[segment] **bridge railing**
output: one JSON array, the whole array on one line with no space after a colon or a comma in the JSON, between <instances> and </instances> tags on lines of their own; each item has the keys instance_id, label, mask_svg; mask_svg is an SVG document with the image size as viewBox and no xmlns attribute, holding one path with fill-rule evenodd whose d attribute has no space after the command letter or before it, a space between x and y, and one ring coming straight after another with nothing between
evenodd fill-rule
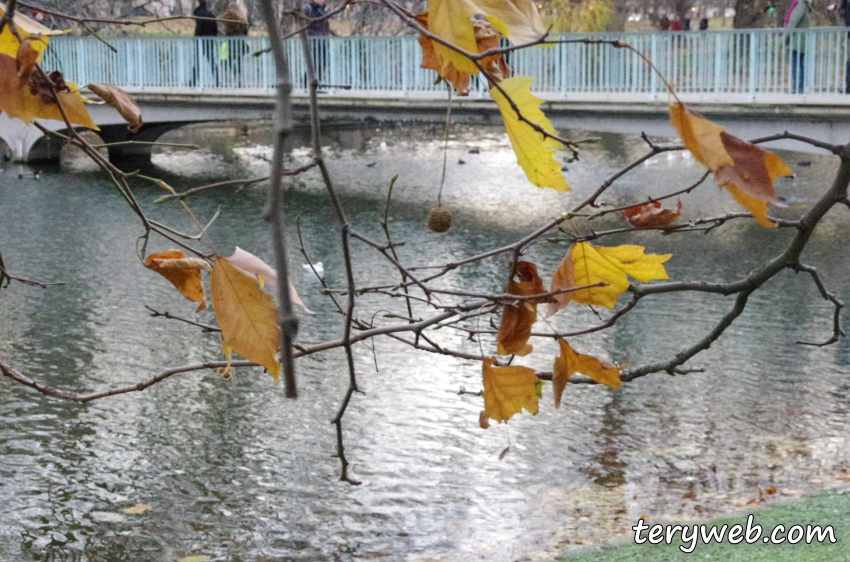
<instances>
[{"instance_id":1,"label":"bridge railing","mask_svg":"<svg viewBox=\"0 0 850 562\"><path fill-rule=\"evenodd\" d=\"M563 35L561 39L616 39L628 43L653 61L658 70L683 94L734 95L747 102L765 96L832 96L844 93L848 67L848 34L846 28L817 28L803 31L753 30ZM266 37L180 38L110 38L117 54L93 37L53 37L44 58L45 69L58 70L78 83L99 82L114 84L132 91L183 91L244 90L248 92L270 92L275 86L274 66L269 55L254 57L253 53L268 46ZM663 82L637 54L625 48L579 42L536 47L510 54L507 60L516 73L534 76L533 90L550 99L625 93L637 99L652 99L666 95ZM311 38L311 47L321 82L330 86L347 86L355 92L370 92L374 95L402 95L442 91L444 87L435 83L435 72L419 68L420 50L414 36L378 37L355 37ZM305 70L299 40L286 41L296 91L305 88ZM472 92L484 92L486 81L472 79ZM794 71L801 77L795 86Z\"/></svg>"}]
</instances>

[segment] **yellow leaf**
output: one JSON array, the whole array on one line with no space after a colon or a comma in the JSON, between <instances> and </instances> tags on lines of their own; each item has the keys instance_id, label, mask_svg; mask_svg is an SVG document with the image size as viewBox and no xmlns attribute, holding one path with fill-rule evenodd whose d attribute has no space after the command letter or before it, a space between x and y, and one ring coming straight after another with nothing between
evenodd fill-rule
<instances>
[{"instance_id":1,"label":"yellow leaf","mask_svg":"<svg viewBox=\"0 0 850 562\"><path fill-rule=\"evenodd\" d=\"M211 299L224 344L243 357L265 367L277 382L279 371L279 363L275 355L280 338L277 320L277 311L272 298L259 287L256 279L242 273L224 257L217 256L210 276Z\"/></svg>"},{"instance_id":2,"label":"yellow leaf","mask_svg":"<svg viewBox=\"0 0 850 562\"><path fill-rule=\"evenodd\" d=\"M469 73L458 70L450 61L446 61L435 53L433 40L421 34L417 37L422 51L421 67L435 70L440 76L452 84L459 96L467 96L470 78ZM502 36L488 21L475 19L472 22L476 44L475 52L482 52L488 49L498 47ZM509 75L510 69L501 54L484 58L478 62L497 81L501 81ZM416 20L424 27L428 28L428 11L416 15Z\"/></svg>"},{"instance_id":3,"label":"yellow leaf","mask_svg":"<svg viewBox=\"0 0 850 562\"><path fill-rule=\"evenodd\" d=\"M561 164L554 160L554 152L564 146L554 138L544 136L518 117L516 111L511 107L510 102L497 88L491 88L490 92L499 107L509 137L518 162L531 182L538 187L551 187L560 191L570 189L560 171ZM553 126L540 109L541 99L531 94L530 87L533 78L525 76L515 76L504 80L499 85L507 96L516 104L524 118L537 125L550 134L556 134Z\"/></svg>"},{"instance_id":4,"label":"yellow leaf","mask_svg":"<svg viewBox=\"0 0 850 562\"><path fill-rule=\"evenodd\" d=\"M19 49L18 59L0 52L0 111L5 111L9 116L18 118L30 124L35 118L62 120L62 115L54 100L49 85L43 82L44 78L40 73L30 72L30 45L33 41L26 41ZM65 83L60 73L51 73L48 77L58 94L58 98L70 122L97 130L98 128L91 119L84 105L84 100L72 82ZM19 67L24 71L19 76Z\"/></svg>"},{"instance_id":5,"label":"yellow leaf","mask_svg":"<svg viewBox=\"0 0 850 562\"><path fill-rule=\"evenodd\" d=\"M524 408L531 414L536 414L538 410L538 393L537 386L538 380L532 368L517 366L493 367L494 358L484 358L482 369L483 382L484 412L486 417L501 422L506 421ZM481 416L480 425L484 426L481 420L485 416Z\"/></svg>"},{"instance_id":6,"label":"yellow leaf","mask_svg":"<svg viewBox=\"0 0 850 562\"><path fill-rule=\"evenodd\" d=\"M206 299L199 270L206 269L210 266L205 260L198 258L186 258L183 250L168 250L163 252L150 255L146 258L144 263L145 267L157 272L168 280L189 300L201 303L196 311L199 311L206 307Z\"/></svg>"},{"instance_id":7,"label":"yellow leaf","mask_svg":"<svg viewBox=\"0 0 850 562\"><path fill-rule=\"evenodd\" d=\"M135 504L137 505L121 510L126 514L141 514L151 509L151 506L146 504Z\"/></svg>"},{"instance_id":8,"label":"yellow leaf","mask_svg":"<svg viewBox=\"0 0 850 562\"><path fill-rule=\"evenodd\" d=\"M13 22L17 27L22 36L35 35L40 36L43 40L35 42L33 46L39 55L43 52L47 45L49 35L57 35L66 33L71 30L51 30L38 22L20 13L16 12L13 18ZM6 25L0 34L0 53L4 53L15 57L19 47L19 41ZM5 7L0 4L0 17L5 11Z\"/></svg>"},{"instance_id":9,"label":"yellow leaf","mask_svg":"<svg viewBox=\"0 0 850 562\"><path fill-rule=\"evenodd\" d=\"M127 93L118 87L107 84L98 84L90 83L86 87L101 98L109 105L117 110L120 115L128 122L128 128L131 132L136 133L142 125L142 116L139 108L134 99Z\"/></svg>"},{"instance_id":10,"label":"yellow leaf","mask_svg":"<svg viewBox=\"0 0 850 562\"><path fill-rule=\"evenodd\" d=\"M635 245L623 245L615 247L596 247L588 242L578 242L573 245L569 252L574 268L574 286L589 285L602 282L607 285L578 290L570 293L572 300L581 304L598 305L612 308L618 296L629 287L627 274L643 282L668 278L666 271L661 264L669 259L673 254L644 254L644 247Z\"/></svg>"},{"instance_id":11,"label":"yellow leaf","mask_svg":"<svg viewBox=\"0 0 850 562\"><path fill-rule=\"evenodd\" d=\"M775 196L772 183L776 177L792 173L785 163L775 154L726 133L724 128L706 119L678 103L670 104L670 115L671 123L679 132L687 149L712 172L718 185L727 189L739 203L746 207L761 224L767 227L776 226L767 218L766 201L779 206L784 206Z\"/></svg>"},{"instance_id":12,"label":"yellow leaf","mask_svg":"<svg viewBox=\"0 0 850 562\"><path fill-rule=\"evenodd\" d=\"M513 43L520 44L534 41L545 31L534 3L530 0L428 0L429 30L437 36L469 52L478 52L471 17L480 14ZM433 46L436 54L444 63L451 63L457 70L470 74L476 74L478 70L474 63L466 57L436 42Z\"/></svg>"},{"instance_id":13,"label":"yellow leaf","mask_svg":"<svg viewBox=\"0 0 850 562\"><path fill-rule=\"evenodd\" d=\"M555 404L556 409L560 406L561 397L570 377L574 373L585 374L595 381L613 388L618 388L622 385L619 376L619 368L607 361L601 361L593 356L577 353L565 340L557 338L561 349L561 355L555 358L553 370L553 385Z\"/></svg>"},{"instance_id":14,"label":"yellow leaf","mask_svg":"<svg viewBox=\"0 0 850 562\"><path fill-rule=\"evenodd\" d=\"M537 300L521 300L515 304L511 303L504 306L497 336L497 353L501 355L515 354L522 356L526 355L532 351L534 347L527 343L531 333L532 326L536 320ZM520 261L515 268L519 281L510 278L505 292L511 294L527 296L544 293L541 277L537 273L536 266L530 262Z\"/></svg>"}]
</instances>

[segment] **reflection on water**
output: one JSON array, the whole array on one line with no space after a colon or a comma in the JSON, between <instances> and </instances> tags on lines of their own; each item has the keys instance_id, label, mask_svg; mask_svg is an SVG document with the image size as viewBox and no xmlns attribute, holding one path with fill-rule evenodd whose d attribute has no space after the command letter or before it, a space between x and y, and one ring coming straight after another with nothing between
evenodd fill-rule
<instances>
[{"instance_id":1,"label":"reflection on water","mask_svg":"<svg viewBox=\"0 0 850 562\"><path fill-rule=\"evenodd\" d=\"M551 390L545 387L540 413L483 432L477 425L480 397L457 395L458 388L481 389L478 364L412 352L388 340L355 349L364 392L352 402L345 427L349 458L362 487L339 484L331 419L346 386L345 358L338 350L298 361L302 398L288 402L267 375L245 368L227 381L210 372L181 375L144 392L81 405L58 402L6 381L0 398L0 560L172 560L198 553L215 560L471 560L517 560L621 537L641 514L678 521L735 510L770 485L783 497L837 484L850 468L848 354L847 340L825 349L800 347L792 342L829 336L832 310L804 277L785 272L752 297L749 309L711 350L693 361L707 372L679 377L652 375L617 389L568 387L560 410L553 410ZM45 169L41 180L17 179L17 165L0 174L0 247L9 269L39 280L68 282L48 290L14 285L0 293L0 357L45 383L88 390L140 381L161 368L219 357L217 338L180 323L149 317L144 305L191 317L192 305L139 263L134 253L140 229L132 213L102 177L68 155L61 169ZM445 236L429 233L424 218L439 186L442 150L441 127L329 131L328 158L353 225L377 239L388 179L399 173L390 223L404 263L425 265L444 262L506 244L588 195L604 178L644 150L641 141L602 134L565 173L574 190L561 194L528 186L500 129L456 127L450 138L444 203L454 210L455 225ZM732 304L728 298L700 295L649 298L608 332L574 339L577 349L633 364L666 358L703 335ZM782 249L792 235L740 220L709 233L622 237L656 252L672 252L670 278L722 280L740 276ZM170 139L206 145L202 151L159 150L148 172L181 189L212 181L265 173L268 131L238 128L176 130ZM226 255L237 245L270 259L267 225L261 220L262 187L221 188L189 201L202 222L223 209L211 232L217 250ZM288 192L288 216L299 216L312 259L323 262L331 286L345 286L333 217L315 174L299 178ZM615 185L606 200L619 205L690 184L703 173L692 159L664 154ZM804 257L846 301L849 258L840 245L850 233L847 215L835 211L820 227ZM308 344L339 336L340 320L313 280L300 274L300 257L293 251L294 283L315 315L302 317L301 343ZM837 167L832 158L787 154L798 178L778 180L778 194L794 204L811 204ZM494 291L504 283L504 257L456 269L441 282L447 287ZM688 219L737 209L711 184L682 199ZM135 193L149 213L187 232L193 226L177 204L154 205L159 188L137 181ZM395 277L391 265L360 245L354 245L359 285ZM549 276L567 248L541 242L527 254ZM591 310L570 307L553 320L565 330L598 322ZM545 370L557 352L552 342L542 342L524 363ZM475 352L479 344L442 330L438 342ZM387 304L364 296L357 310L368 315ZM307 159L307 139L297 139L292 157ZM143 515L123 514L122 509L140 503L153 506ZM612 215L593 225L597 230L622 224ZM149 252L170 246L157 241ZM207 310L197 320L212 321Z\"/></svg>"}]
</instances>

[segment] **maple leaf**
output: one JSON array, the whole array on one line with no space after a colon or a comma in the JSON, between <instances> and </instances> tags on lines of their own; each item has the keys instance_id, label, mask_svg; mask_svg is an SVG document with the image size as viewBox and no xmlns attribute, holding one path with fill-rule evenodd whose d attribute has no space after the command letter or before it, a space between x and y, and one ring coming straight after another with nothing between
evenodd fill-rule
<instances>
[{"instance_id":1,"label":"maple leaf","mask_svg":"<svg viewBox=\"0 0 850 562\"><path fill-rule=\"evenodd\" d=\"M582 304L597 305L612 308L618 296L629 287L628 275L642 282L669 278L662 264L668 260L673 254L644 254L645 247L629 244L612 247L594 246L587 241L574 243L568 253L573 265L574 273L574 286L590 285L605 282L604 286L591 287L574 291L569 294L572 301Z\"/></svg>"},{"instance_id":2,"label":"maple leaf","mask_svg":"<svg viewBox=\"0 0 850 562\"><path fill-rule=\"evenodd\" d=\"M499 85L504 94L498 88L491 88L490 92L499 107L506 129L518 162L531 182L538 187L551 187L560 191L570 190L560 170L561 166L554 158L554 152L564 146L558 141L550 137L545 137L528 123L520 120L508 98L514 102L524 118L537 125L550 134L555 134L554 128L539 107L543 100L531 94L530 88L533 78L525 76L515 76L502 81Z\"/></svg>"},{"instance_id":3,"label":"maple leaf","mask_svg":"<svg viewBox=\"0 0 850 562\"><path fill-rule=\"evenodd\" d=\"M523 408L533 415L538 412L539 382L533 369L521 366L515 366L493 367L494 357L484 358L482 366L484 407L483 413L478 420L482 428L485 424L485 417L501 422L507 422L515 413L520 413Z\"/></svg>"},{"instance_id":4,"label":"maple leaf","mask_svg":"<svg viewBox=\"0 0 850 562\"><path fill-rule=\"evenodd\" d=\"M233 255L227 258L231 265L232 265L242 273L256 278L256 279L262 287L266 282L273 287L277 286L277 271L258 257L236 246L236 248ZM290 279L288 282L291 302L300 306L308 313L313 314L313 312L309 310L301 299Z\"/></svg>"},{"instance_id":5,"label":"maple leaf","mask_svg":"<svg viewBox=\"0 0 850 562\"><path fill-rule=\"evenodd\" d=\"M436 54L432 40L421 34L417 37L422 51L421 67L434 70L443 78L453 85L458 95L463 96L468 95L470 73L458 70L451 61L444 60ZM472 22L476 44L475 52L482 52L491 48L498 48L502 35L486 20L473 19ZM496 81L500 81L508 77L510 70L502 55L495 55L479 60L480 64ZM428 15L427 11L416 15L415 19L424 27L428 28ZM477 67L473 74L478 74Z\"/></svg>"},{"instance_id":6,"label":"maple leaf","mask_svg":"<svg viewBox=\"0 0 850 562\"><path fill-rule=\"evenodd\" d=\"M527 343L531 333L531 328L537 317L536 309L537 305L536 299L519 301L504 306L497 336L497 353L501 355L514 354L524 356L531 352L533 347ZM516 275L520 280L509 279L506 290L508 294L527 296L544 293L542 280L537 273L536 266L530 262L520 261L516 267Z\"/></svg>"},{"instance_id":7,"label":"maple leaf","mask_svg":"<svg viewBox=\"0 0 850 562\"><path fill-rule=\"evenodd\" d=\"M9 116L18 118L25 122L30 123L36 118L63 120L62 115L54 100L54 90L70 122L89 128L98 130L84 105L85 98L81 96L72 82L66 83L60 73L54 71L46 76L39 72L34 72L35 61L32 55L33 41L25 39L24 43L20 45L15 58L4 53L0 53L0 111L5 111Z\"/></svg>"},{"instance_id":8,"label":"maple leaf","mask_svg":"<svg viewBox=\"0 0 850 562\"><path fill-rule=\"evenodd\" d=\"M34 42L34 49L38 52L39 56L46 48L48 41L48 36L64 34L71 30L51 30L38 22L16 11L13 17L13 21L21 35L25 37L31 35L37 36L40 41ZM20 43L17 38L11 31L8 26L5 26L0 34L0 53L4 53L11 56L16 56ZM5 10L4 6L0 5L0 17L4 14Z\"/></svg>"},{"instance_id":9,"label":"maple leaf","mask_svg":"<svg viewBox=\"0 0 850 562\"><path fill-rule=\"evenodd\" d=\"M217 256L210 275L211 300L221 332L223 344L245 358L265 367L277 383L280 365L275 355L280 337L277 319L277 309L271 296L263 291L255 278L242 272L222 256Z\"/></svg>"},{"instance_id":10,"label":"maple leaf","mask_svg":"<svg viewBox=\"0 0 850 562\"><path fill-rule=\"evenodd\" d=\"M429 25L428 29L436 36L468 52L478 52L474 29L471 20L472 16L481 15L514 44L530 43L545 32L535 5L531 0L428 0ZM471 74L477 74L478 70L472 60L451 49L435 42L433 47L437 56L443 61L443 66L450 62L457 70Z\"/></svg>"},{"instance_id":11,"label":"maple leaf","mask_svg":"<svg viewBox=\"0 0 850 562\"><path fill-rule=\"evenodd\" d=\"M173 249L150 255L146 258L144 263L145 267L157 272L169 281L189 300L200 303L196 312L206 308L206 298L201 280L200 271L209 268L209 264L205 260L198 258L187 258L182 250Z\"/></svg>"},{"instance_id":12,"label":"maple leaf","mask_svg":"<svg viewBox=\"0 0 850 562\"><path fill-rule=\"evenodd\" d=\"M725 132L725 128L708 120L679 103L670 104L670 121L680 134L687 149L712 172L718 185L727 189L740 204L747 208L762 225L768 227L776 226L767 218L767 201L779 206L784 206L775 196L772 183L776 177L792 173L785 163L775 154L731 135Z\"/></svg>"},{"instance_id":13,"label":"maple leaf","mask_svg":"<svg viewBox=\"0 0 850 562\"><path fill-rule=\"evenodd\" d=\"M629 207L623 210L623 215L629 223L636 227L640 228L659 227L668 225L674 221L681 215L682 209L682 204L680 200L675 209L667 208L662 207L661 203L657 202L641 204Z\"/></svg>"},{"instance_id":14,"label":"maple leaf","mask_svg":"<svg viewBox=\"0 0 850 562\"><path fill-rule=\"evenodd\" d=\"M562 338L557 338L562 353L554 359L553 376L553 387L555 403L555 407L559 409L562 394L572 373L579 373L587 375L596 382L607 385L612 388L618 388L622 385L619 376L619 368L608 361L598 359L592 356L578 353Z\"/></svg>"},{"instance_id":15,"label":"maple leaf","mask_svg":"<svg viewBox=\"0 0 850 562\"><path fill-rule=\"evenodd\" d=\"M106 84L98 84L90 83L85 87L105 101L109 105L117 110L120 115L128 122L128 129L134 133L138 132L142 124L142 116L139 107L133 98L126 92L118 87Z\"/></svg>"}]
</instances>

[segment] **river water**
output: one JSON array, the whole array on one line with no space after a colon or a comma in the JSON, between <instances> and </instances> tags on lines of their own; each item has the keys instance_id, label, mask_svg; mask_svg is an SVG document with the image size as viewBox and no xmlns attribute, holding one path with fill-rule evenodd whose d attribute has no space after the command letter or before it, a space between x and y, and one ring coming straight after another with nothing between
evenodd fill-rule
<instances>
[{"instance_id":1,"label":"river water","mask_svg":"<svg viewBox=\"0 0 850 562\"><path fill-rule=\"evenodd\" d=\"M4 378L0 386L0 560L174 561L193 554L215 560L531 560L622 538L642 514L651 521L696 519L741 509L764 489L766 502L841 484L850 465L850 356L846 339L828 348L801 347L793 342L829 337L832 311L807 277L784 272L752 297L747 311L708 352L691 361L707 371L686 376L651 375L617 389L568 387L559 410L554 409L550 384L544 387L538 416L524 414L486 431L477 427L481 398L457 392L481 390L480 364L418 352L388 340L354 348L364 396L355 395L345 421L347 452L360 487L340 482L331 418L344 394L347 378L343 353L334 351L297 361L301 397L293 402L259 369L240 369L227 381L213 371L178 375L146 391L81 405L48 398ZM0 357L27 375L49 384L88 391L137 382L166 367L220 358L218 338L189 325L150 316L144 305L206 322L214 321L210 310L198 314L166 281L143 267L134 253L141 226L126 205L99 173L66 149L61 167L45 169L37 181L28 167L9 164L0 176L0 249L9 270L39 281L66 283L45 289L14 284L0 293ZM440 126L330 131L327 138L329 162L352 224L378 240L389 178L400 174L389 216L402 261L413 266L456 260L515 240L584 197L615 170L646 150L641 141L613 135L597 136L565 174L574 189L566 194L534 188L521 175L502 129L458 126L451 133L444 201L454 212L455 226L442 236L431 233L423 220L439 186L442 145ZM729 298L697 294L649 298L608 332L570 340L577 349L634 365L667 358L703 335L732 304ZM784 248L792 232L765 230L752 221L733 221L708 233L622 236L604 244L640 243L653 252L675 254L666 267L672 279L735 280ZM162 140L203 143L204 150L158 149L148 173L181 188L265 172L269 131L240 126L178 130ZM210 233L218 252L227 256L236 245L272 261L267 225L260 216L265 194L260 186L237 191L226 187L187 200L203 222L222 210ZM334 218L316 173L297 178L287 195L290 220L299 215L308 253L323 265L331 287L345 286ZM701 176L701 167L685 155L661 155L612 187L605 200L618 205L685 186ZM818 229L804 256L843 300L850 301L847 209L833 211ZM303 315L299 341L307 345L340 336L341 320L311 277L303 275L294 227L288 231L294 284L315 315ZM831 157L782 153L798 177L777 180L777 192L792 205L781 213L791 217L825 190L838 163ZM497 292L505 282L505 256L454 270L442 286ZM162 190L140 180L132 185L149 215L187 232L194 226L177 203L154 204ZM709 182L682 199L688 219L738 209L730 199ZM361 286L396 277L383 257L355 242L356 278ZM527 254L547 279L567 250L564 244L540 243ZM572 305L553 319L556 328L573 329L599 322L590 310ZM549 341L521 363L547 370L556 351ZM444 329L438 342L477 354L478 343ZM369 318L377 309L403 309L370 296L359 303L357 313ZM592 225L596 230L622 226L621 218L610 216ZM307 157L306 139L295 142L294 157ZM141 515L121 511L138 503L151 506ZM172 244L156 239L148 251L168 249Z\"/></svg>"}]
</instances>

